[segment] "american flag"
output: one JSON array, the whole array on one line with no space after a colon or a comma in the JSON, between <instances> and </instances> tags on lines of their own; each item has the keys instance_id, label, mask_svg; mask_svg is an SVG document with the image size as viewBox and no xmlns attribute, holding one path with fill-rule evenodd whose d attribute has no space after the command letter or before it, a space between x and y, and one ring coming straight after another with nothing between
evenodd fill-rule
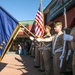
<instances>
[{"instance_id":1,"label":"american flag","mask_svg":"<svg viewBox=\"0 0 75 75\"><path fill-rule=\"evenodd\" d=\"M41 8L41 3L40 6L36 14L35 21L36 21L35 24L35 35L38 37L43 37L44 33L44 23L43 19L44 21L43 14Z\"/></svg>"}]
</instances>

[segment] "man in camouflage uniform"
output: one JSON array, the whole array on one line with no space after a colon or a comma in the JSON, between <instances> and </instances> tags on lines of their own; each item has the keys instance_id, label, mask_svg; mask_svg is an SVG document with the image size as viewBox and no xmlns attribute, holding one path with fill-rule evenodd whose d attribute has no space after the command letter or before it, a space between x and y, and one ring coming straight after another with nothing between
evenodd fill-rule
<instances>
[{"instance_id":1,"label":"man in camouflage uniform","mask_svg":"<svg viewBox=\"0 0 75 75\"><path fill-rule=\"evenodd\" d=\"M51 50L52 46L51 48L52 44L51 42L43 42L43 49L42 53L43 57L45 70L44 74L48 75L52 75L52 66L53 68L52 63L52 57L51 59L52 51ZM43 37L46 38L51 37L51 34L50 33L51 27L46 25L45 28L46 35Z\"/></svg>"},{"instance_id":2,"label":"man in camouflage uniform","mask_svg":"<svg viewBox=\"0 0 75 75\"><path fill-rule=\"evenodd\" d=\"M34 58L35 62L35 66L33 67L38 68L40 67L40 52L38 48L41 46L40 43L38 43L32 36L28 37L30 38L30 40L34 41L35 53L35 60Z\"/></svg>"},{"instance_id":3,"label":"man in camouflage uniform","mask_svg":"<svg viewBox=\"0 0 75 75\"><path fill-rule=\"evenodd\" d=\"M33 41L32 40L31 46L29 51L32 57L36 56L35 55L35 46Z\"/></svg>"},{"instance_id":4,"label":"man in camouflage uniform","mask_svg":"<svg viewBox=\"0 0 75 75\"><path fill-rule=\"evenodd\" d=\"M52 63L51 59L50 55L51 57L51 53L50 49L51 43L49 42L42 42L42 47L40 49L40 70L39 71L43 72L45 68L45 74L48 75L50 74L51 75L50 72L51 71L50 68L52 69L51 64L52 66L51 61ZM51 35L50 33L51 27L47 25L45 27L45 33L46 33L44 37L45 38L52 36ZM47 47L46 48L46 46L47 46Z\"/></svg>"}]
</instances>

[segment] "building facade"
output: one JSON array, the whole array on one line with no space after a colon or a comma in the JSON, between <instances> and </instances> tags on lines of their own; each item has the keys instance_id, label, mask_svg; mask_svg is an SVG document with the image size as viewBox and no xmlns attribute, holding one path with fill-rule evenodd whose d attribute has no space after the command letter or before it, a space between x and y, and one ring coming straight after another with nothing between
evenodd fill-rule
<instances>
[{"instance_id":1,"label":"building facade","mask_svg":"<svg viewBox=\"0 0 75 75\"><path fill-rule=\"evenodd\" d=\"M63 24L63 29L65 27L65 23L64 14L64 8L66 8L66 13L67 19L66 17L67 21L67 27L69 28L73 28L75 25L75 0L52 0L49 4L44 10L45 24L50 25L52 27L53 27L52 23L56 21L61 21ZM52 31L53 31L53 30L52 29Z\"/></svg>"}]
</instances>

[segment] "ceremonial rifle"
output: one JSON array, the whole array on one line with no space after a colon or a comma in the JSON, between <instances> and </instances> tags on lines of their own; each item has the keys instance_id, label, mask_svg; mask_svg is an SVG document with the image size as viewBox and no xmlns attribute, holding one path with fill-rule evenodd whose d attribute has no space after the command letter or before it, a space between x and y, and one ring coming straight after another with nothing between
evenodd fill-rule
<instances>
[{"instance_id":1,"label":"ceremonial rifle","mask_svg":"<svg viewBox=\"0 0 75 75\"><path fill-rule=\"evenodd\" d=\"M65 52L66 40L64 40L64 42L62 54L60 59L61 59L60 63L60 67L61 69L62 65L64 57ZM65 28L66 30L67 26L67 19L66 12L66 8L64 6L64 15L65 25L63 33L64 33L63 36L66 34Z\"/></svg>"}]
</instances>

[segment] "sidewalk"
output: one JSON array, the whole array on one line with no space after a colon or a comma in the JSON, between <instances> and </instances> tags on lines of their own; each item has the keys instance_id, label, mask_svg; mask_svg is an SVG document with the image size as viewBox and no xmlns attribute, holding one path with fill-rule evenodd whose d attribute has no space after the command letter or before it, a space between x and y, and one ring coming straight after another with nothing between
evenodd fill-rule
<instances>
[{"instance_id":1,"label":"sidewalk","mask_svg":"<svg viewBox=\"0 0 75 75\"><path fill-rule=\"evenodd\" d=\"M43 73L38 71L38 69L34 68L34 61L33 60L35 59L29 56L22 56L24 55L20 56L15 54L6 54L3 59L1 63L0 64L0 75L43 75Z\"/></svg>"}]
</instances>

